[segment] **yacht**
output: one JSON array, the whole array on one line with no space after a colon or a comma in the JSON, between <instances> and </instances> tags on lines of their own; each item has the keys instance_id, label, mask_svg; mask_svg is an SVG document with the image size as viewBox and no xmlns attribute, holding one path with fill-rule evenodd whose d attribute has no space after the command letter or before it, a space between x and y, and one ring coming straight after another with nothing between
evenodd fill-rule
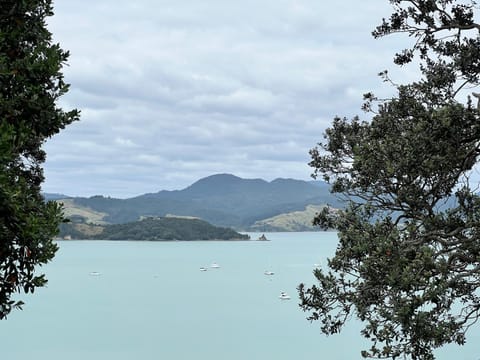
<instances>
[{"instance_id":1,"label":"yacht","mask_svg":"<svg viewBox=\"0 0 480 360\"><path fill-rule=\"evenodd\" d=\"M263 273L266 275L270 275L268 276L273 275L274 275L274 272L270 271L269 272L268 270Z\"/></svg>"},{"instance_id":2,"label":"yacht","mask_svg":"<svg viewBox=\"0 0 480 360\"><path fill-rule=\"evenodd\" d=\"M205 267L200 267L200 271L207 271L207 268Z\"/></svg>"},{"instance_id":3,"label":"yacht","mask_svg":"<svg viewBox=\"0 0 480 360\"><path fill-rule=\"evenodd\" d=\"M213 268L220 268L220 266L216 263L214 263L216 262L212 263L210 267Z\"/></svg>"},{"instance_id":4,"label":"yacht","mask_svg":"<svg viewBox=\"0 0 480 360\"><path fill-rule=\"evenodd\" d=\"M290 300L291 298L287 293L283 292L282 291L279 297L279 299L284 300Z\"/></svg>"}]
</instances>

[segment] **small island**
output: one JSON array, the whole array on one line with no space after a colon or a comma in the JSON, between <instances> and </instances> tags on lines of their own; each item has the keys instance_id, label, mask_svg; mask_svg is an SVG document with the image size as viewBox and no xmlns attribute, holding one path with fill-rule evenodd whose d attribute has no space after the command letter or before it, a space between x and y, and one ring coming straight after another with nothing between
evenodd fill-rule
<instances>
[{"instance_id":1,"label":"small island","mask_svg":"<svg viewBox=\"0 0 480 360\"><path fill-rule=\"evenodd\" d=\"M171 217L148 217L138 221L121 224L97 225L83 223L73 222L62 224L60 228L60 238L64 238L87 240L128 240L151 241L183 241L206 240L250 240L249 235L239 233L230 228L218 227L200 219L193 218Z\"/></svg>"}]
</instances>

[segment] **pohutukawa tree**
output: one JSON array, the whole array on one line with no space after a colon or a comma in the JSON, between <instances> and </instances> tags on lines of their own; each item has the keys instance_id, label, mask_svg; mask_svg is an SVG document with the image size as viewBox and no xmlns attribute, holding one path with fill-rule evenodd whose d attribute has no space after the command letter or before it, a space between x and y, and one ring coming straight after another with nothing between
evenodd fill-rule
<instances>
[{"instance_id":1,"label":"pohutukawa tree","mask_svg":"<svg viewBox=\"0 0 480 360\"><path fill-rule=\"evenodd\" d=\"M388 358L434 359L434 350L447 343L465 344L467 331L480 317L480 201L477 182L471 174L480 153L480 112L469 96L480 81L480 25L475 20L477 5L475 1L434 0L390 0L394 10L389 19L385 19L372 33L376 37L405 32L413 39L412 47L399 52L394 59L395 64L402 65L417 60L420 69L418 82L396 86L396 94L392 99L380 100L370 93L366 95L365 109L373 113L370 120L335 118L331 127L325 132L325 140L311 151L314 176L321 176L332 184L332 191L347 199L345 209L325 209L314 221L322 227L338 229L339 242L335 255L329 259L327 268L314 271L318 284L308 287L303 284L299 286L300 306L309 313L309 320L319 320L323 334L338 333L350 317L355 317L365 324L360 334L372 341L372 347L362 351L363 357ZM380 75L389 81L386 71Z\"/></svg>"},{"instance_id":2,"label":"pohutukawa tree","mask_svg":"<svg viewBox=\"0 0 480 360\"><path fill-rule=\"evenodd\" d=\"M64 81L61 70L68 57L68 52L62 50L58 44L53 44L51 35L46 26L46 17L53 15L51 0L3 0L0 5L0 319L5 318L13 308L22 306L22 302L14 298L14 294L21 292L30 293L47 282L44 276L37 274L38 267L52 259L57 248L52 241L62 220L62 209L53 202L45 202L41 194L41 185L44 179L41 165L45 160L46 155L41 146L50 137L78 118L78 112L74 110L66 112L57 106L57 100L68 90L68 86Z\"/></svg>"}]
</instances>

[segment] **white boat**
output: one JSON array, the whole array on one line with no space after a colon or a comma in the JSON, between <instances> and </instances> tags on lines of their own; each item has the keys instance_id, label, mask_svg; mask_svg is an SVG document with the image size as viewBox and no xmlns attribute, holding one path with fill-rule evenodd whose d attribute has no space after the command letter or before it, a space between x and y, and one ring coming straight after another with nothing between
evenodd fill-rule
<instances>
[{"instance_id":1,"label":"white boat","mask_svg":"<svg viewBox=\"0 0 480 360\"><path fill-rule=\"evenodd\" d=\"M282 291L279 297L279 299L284 300L290 300L291 298L287 293L283 292Z\"/></svg>"},{"instance_id":2,"label":"white boat","mask_svg":"<svg viewBox=\"0 0 480 360\"><path fill-rule=\"evenodd\" d=\"M100 273L96 271L93 271L88 275L93 276L100 276L101 274Z\"/></svg>"},{"instance_id":3,"label":"white boat","mask_svg":"<svg viewBox=\"0 0 480 360\"><path fill-rule=\"evenodd\" d=\"M270 275L274 275L274 272L270 271L268 271L268 270L264 272L264 274L270 276Z\"/></svg>"},{"instance_id":4,"label":"white boat","mask_svg":"<svg viewBox=\"0 0 480 360\"><path fill-rule=\"evenodd\" d=\"M220 266L216 263L214 263L216 262L212 263L210 267L213 268L220 268Z\"/></svg>"},{"instance_id":5,"label":"white boat","mask_svg":"<svg viewBox=\"0 0 480 360\"><path fill-rule=\"evenodd\" d=\"M203 267L200 267L200 271L207 271L207 268Z\"/></svg>"}]
</instances>

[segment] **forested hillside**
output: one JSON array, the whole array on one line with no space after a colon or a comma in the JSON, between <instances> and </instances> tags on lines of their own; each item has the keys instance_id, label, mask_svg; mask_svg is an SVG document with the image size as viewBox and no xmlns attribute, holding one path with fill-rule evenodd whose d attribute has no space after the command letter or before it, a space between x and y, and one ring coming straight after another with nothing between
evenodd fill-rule
<instances>
[{"instance_id":1,"label":"forested hillside","mask_svg":"<svg viewBox=\"0 0 480 360\"><path fill-rule=\"evenodd\" d=\"M167 218L149 218L139 221L121 224L115 224L103 226L71 223L63 224L61 228L61 236L73 239L129 240L159 241L164 240L249 240L248 236L239 233L229 228L217 227L199 219L192 219L169 217Z\"/></svg>"},{"instance_id":2,"label":"forested hillside","mask_svg":"<svg viewBox=\"0 0 480 360\"><path fill-rule=\"evenodd\" d=\"M203 178L183 190L169 191L161 191L128 199L118 199L102 196L96 196L88 198L73 198L68 201L70 205L80 207L84 214L86 209L90 209L97 214L101 213L105 214L102 221L114 224L136 221L145 216L161 217L171 214L178 216L191 216L200 218L218 226L226 226L238 229L248 229L256 222L282 214L305 210L308 205L323 205L328 204L336 207L341 206L335 197L329 193L327 185L322 182L309 182L291 179L277 179L270 182L260 179L244 179L228 174L220 174Z\"/></svg>"}]
</instances>

